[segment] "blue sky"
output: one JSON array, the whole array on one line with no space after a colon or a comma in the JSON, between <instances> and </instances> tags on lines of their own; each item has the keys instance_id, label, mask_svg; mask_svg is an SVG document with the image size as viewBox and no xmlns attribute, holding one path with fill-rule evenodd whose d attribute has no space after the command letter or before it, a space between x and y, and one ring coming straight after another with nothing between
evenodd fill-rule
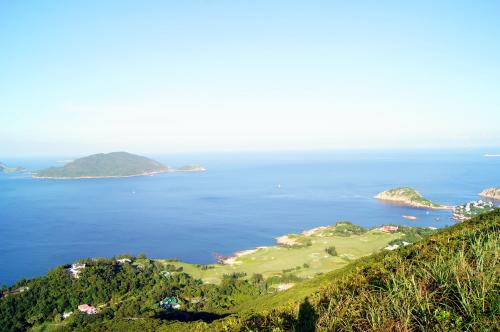
<instances>
[{"instance_id":1,"label":"blue sky","mask_svg":"<svg viewBox=\"0 0 500 332\"><path fill-rule=\"evenodd\" d=\"M499 146L500 140L500 1L130 1L49 1L0 1L0 155L12 156L80 154L118 150L147 153L194 151L383 148L430 148Z\"/></svg>"}]
</instances>

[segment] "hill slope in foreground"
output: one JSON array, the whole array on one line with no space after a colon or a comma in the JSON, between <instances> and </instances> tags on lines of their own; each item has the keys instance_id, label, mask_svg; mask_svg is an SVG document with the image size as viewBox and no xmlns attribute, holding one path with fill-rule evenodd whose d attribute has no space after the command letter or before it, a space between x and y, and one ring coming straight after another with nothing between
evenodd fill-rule
<instances>
[{"instance_id":1,"label":"hill slope in foreground","mask_svg":"<svg viewBox=\"0 0 500 332\"><path fill-rule=\"evenodd\" d=\"M22 331L32 326L31 331L295 331L464 331L492 331L499 327L500 280L497 269L500 256L499 244L500 210L491 212L437 232L411 245L359 259L342 268L301 283L288 290L270 294L266 290L267 285L258 275L244 281L238 274L224 276L219 285L207 284L192 278L172 263L168 273L162 271L165 267L157 261L139 258L132 264L119 264L109 260L86 260L87 267L82 271L78 279L71 278L63 267L52 270L47 276L17 283L6 298L0 300L0 331ZM96 315L74 314L62 322L58 318L65 308L75 307L81 303L94 303L100 312ZM167 294L174 294L185 302L181 310L169 311L158 308L156 300Z\"/></svg>"},{"instance_id":2,"label":"hill slope in foreground","mask_svg":"<svg viewBox=\"0 0 500 332\"><path fill-rule=\"evenodd\" d=\"M61 167L53 167L38 171L33 177L40 178L53 178L57 179L76 178L92 178L115 177L123 177L145 175L151 175L174 170L154 160L145 157L132 154L125 152L113 152L108 154L100 153L77 159Z\"/></svg>"},{"instance_id":3,"label":"hill slope in foreground","mask_svg":"<svg viewBox=\"0 0 500 332\"><path fill-rule=\"evenodd\" d=\"M499 243L500 209L440 231L436 234L411 246L388 253L384 253L360 260L343 269L315 280L321 287L300 301L292 301L275 309L266 303L262 304L263 311L237 320L230 325L230 330L248 330L285 331L351 331L489 331L498 330L500 310L500 281L497 269L500 256Z\"/></svg>"}]
</instances>

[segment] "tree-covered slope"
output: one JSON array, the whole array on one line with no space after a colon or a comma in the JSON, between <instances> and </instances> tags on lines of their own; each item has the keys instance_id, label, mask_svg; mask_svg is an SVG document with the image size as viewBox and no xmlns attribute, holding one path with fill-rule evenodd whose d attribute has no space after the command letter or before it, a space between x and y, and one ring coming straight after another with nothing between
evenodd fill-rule
<instances>
[{"instance_id":1,"label":"tree-covered slope","mask_svg":"<svg viewBox=\"0 0 500 332\"><path fill-rule=\"evenodd\" d=\"M124 152L114 152L105 154L101 153L77 159L61 167L53 167L35 172L35 177L48 178L71 178L94 177L115 177L124 176L145 175L168 171L168 167L158 162L148 158Z\"/></svg>"}]
</instances>

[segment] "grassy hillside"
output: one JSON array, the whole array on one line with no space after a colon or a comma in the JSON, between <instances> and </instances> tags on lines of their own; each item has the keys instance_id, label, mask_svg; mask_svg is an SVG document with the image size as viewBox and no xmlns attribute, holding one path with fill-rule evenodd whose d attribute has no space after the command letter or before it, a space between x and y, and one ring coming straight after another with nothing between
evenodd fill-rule
<instances>
[{"instance_id":1,"label":"grassy hillside","mask_svg":"<svg viewBox=\"0 0 500 332\"><path fill-rule=\"evenodd\" d=\"M286 283L290 285L301 279L305 279L343 267L354 260L381 250L389 244L405 236L404 229L392 232L385 232L378 229L367 230L347 222L340 222L335 225L314 229L301 234L291 234L278 238L279 241L286 242L286 245L262 247L244 252L239 256L225 261L232 261L228 264L200 265L158 260L166 265L173 265L177 268L182 267L183 271L196 278L201 279L205 282L218 284L225 274L244 273L249 277L255 274L261 274L265 279L272 278L281 278L285 275L292 276ZM412 228L410 232L425 232L429 230ZM334 248L336 253L332 254L327 252L327 248Z\"/></svg>"},{"instance_id":2,"label":"grassy hillside","mask_svg":"<svg viewBox=\"0 0 500 332\"><path fill-rule=\"evenodd\" d=\"M105 177L128 176L148 174L167 171L167 167L158 162L148 158L124 152L113 152L106 154L97 154L77 159L61 167L53 167L36 172L36 177L59 178L99 177Z\"/></svg>"},{"instance_id":3,"label":"grassy hillside","mask_svg":"<svg viewBox=\"0 0 500 332\"><path fill-rule=\"evenodd\" d=\"M412 246L362 259L346 267L313 281L319 289L311 292L301 291L301 287L314 288L306 283L279 295L280 299L271 297L259 299L241 309L240 317L223 323L218 327L233 331L389 331L489 331L498 330L500 310L500 281L498 271L500 254L499 245L500 209L444 230ZM296 292L301 292L301 300L297 301Z\"/></svg>"}]
</instances>

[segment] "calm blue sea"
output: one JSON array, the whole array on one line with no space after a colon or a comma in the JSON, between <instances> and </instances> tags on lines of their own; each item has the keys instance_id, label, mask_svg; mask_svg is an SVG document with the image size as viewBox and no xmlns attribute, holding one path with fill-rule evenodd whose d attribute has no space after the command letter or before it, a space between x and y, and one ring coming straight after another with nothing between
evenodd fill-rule
<instances>
[{"instance_id":1,"label":"calm blue sea","mask_svg":"<svg viewBox=\"0 0 500 332\"><path fill-rule=\"evenodd\" d=\"M209 263L214 261L213 253L228 255L238 250L272 244L276 236L346 220L368 227L389 223L442 227L453 224L451 220L433 220L437 217L451 217L448 211L427 211L380 203L372 198L377 192L396 186L413 186L433 201L452 205L478 198L477 193L488 186L500 186L500 158L485 158L482 154L495 151L470 150L466 151L402 152L286 152L274 153L190 154L150 156L168 165L177 166L189 163L202 163L208 170L203 173L176 173L147 177L83 180L37 180L24 175L0 175L0 284L10 285L20 278L28 278L46 273L51 268L84 257L107 257L122 253L137 254L144 251L149 257L177 258L191 263ZM14 165L18 164L34 169L58 164L57 160L72 159L67 157L47 160L1 160ZM403 219L401 215L413 215L419 218L414 221Z\"/></svg>"}]
</instances>

